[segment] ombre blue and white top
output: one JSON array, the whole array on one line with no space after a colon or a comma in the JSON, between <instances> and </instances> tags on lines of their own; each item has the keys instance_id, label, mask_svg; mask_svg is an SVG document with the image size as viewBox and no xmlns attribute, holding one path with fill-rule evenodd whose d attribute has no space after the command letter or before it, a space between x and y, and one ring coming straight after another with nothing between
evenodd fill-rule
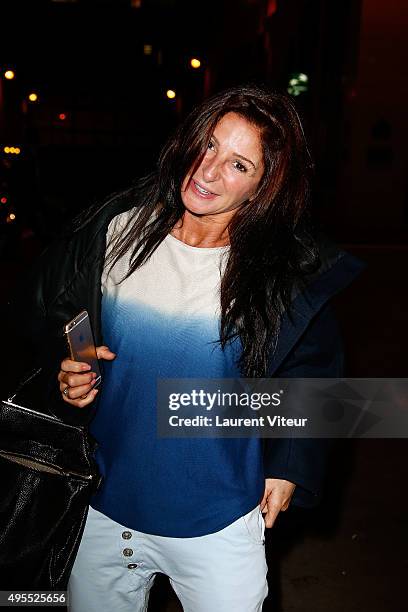
<instances>
[{"instance_id":1,"label":"ombre blue and white top","mask_svg":"<svg viewBox=\"0 0 408 612\"><path fill-rule=\"evenodd\" d=\"M109 273L106 265L102 279L102 327L104 342L117 356L113 362L104 362L104 379L97 413L91 425L91 432L98 442L97 461L105 480L101 489L92 500L93 507L119 523L137 531L171 537L189 537L200 536L220 530L256 506L262 497L264 486L261 441L256 439L216 439L157 438L156 399L158 378L219 378L240 376L236 365L241 345L237 339L223 351L215 341L219 339L220 281L229 247L211 248L192 247L168 235L148 261L123 282L119 283L128 270L130 254L126 254ZM108 246L121 227L128 224L134 210L115 216L109 225L107 239Z\"/></svg>"}]
</instances>

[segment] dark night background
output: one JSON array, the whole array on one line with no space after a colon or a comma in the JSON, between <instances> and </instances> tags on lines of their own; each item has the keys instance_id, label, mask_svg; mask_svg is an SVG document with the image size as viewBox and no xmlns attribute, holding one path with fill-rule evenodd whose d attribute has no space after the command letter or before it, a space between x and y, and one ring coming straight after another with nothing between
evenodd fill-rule
<instances>
[{"instance_id":1,"label":"dark night background","mask_svg":"<svg viewBox=\"0 0 408 612\"><path fill-rule=\"evenodd\" d=\"M408 83L406 78L408 5L402 0L209 0L205 2L180 0L2 0L0 9L0 253L2 305L23 271L70 217L91 203L126 185L153 167L162 143L195 103L226 86L252 81L291 91L303 120L316 168L313 202L315 218L333 239L369 264L362 276L335 301L347 351L347 375L357 377L407 377L408 245L407 123L405 117ZM278 612L376 612L404 610L408 536L406 440L344 440L334 450L323 504L315 511L287 510L268 534L270 593L263 609ZM150 610L172 612L181 609L163 577L152 590ZM3 351L2 388L19 365L12 348ZM3 347L14 347L3 328ZM202 61L196 70L190 64L192 57ZM177 94L173 100L165 96L170 88ZM7 70L14 71L14 79L4 78ZM37 101L30 102L29 93L37 93Z\"/></svg>"}]
</instances>

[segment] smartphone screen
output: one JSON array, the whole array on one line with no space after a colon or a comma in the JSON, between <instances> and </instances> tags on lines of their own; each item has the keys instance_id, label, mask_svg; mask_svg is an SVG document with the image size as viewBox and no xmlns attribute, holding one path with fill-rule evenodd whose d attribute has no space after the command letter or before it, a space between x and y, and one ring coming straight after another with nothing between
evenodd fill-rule
<instances>
[{"instance_id":1,"label":"smartphone screen","mask_svg":"<svg viewBox=\"0 0 408 612\"><path fill-rule=\"evenodd\" d=\"M84 310L80 313L71 321L65 325L64 329L68 342L70 351L71 359L77 361L88 363L91 367L91 371L97 374L94 387L98 386L101 381L101 374L94 341L92 329L90 323L88 312Z\"/></svg>"}]
</instances>

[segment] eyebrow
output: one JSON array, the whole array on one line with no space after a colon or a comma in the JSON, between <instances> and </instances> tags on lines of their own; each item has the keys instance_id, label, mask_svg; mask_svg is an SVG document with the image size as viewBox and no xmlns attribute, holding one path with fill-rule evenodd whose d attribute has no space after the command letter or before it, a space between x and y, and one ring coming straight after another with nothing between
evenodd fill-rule
<instances>
[{"instance_id":1,"label":"eyebrow","mask_svg":"<svg viewBox=\"0 0 408 612\"><path fill-rule=\"evenodd\" d=\"M254 162L240 154L234 152L233 155L234 156L246 161L247 162L251 164L254 168L256 171L257 169L257 167ZM212 137L216 142L219 146L219 142L215 135L213 133Z\"/></svg>"}]
</instances>

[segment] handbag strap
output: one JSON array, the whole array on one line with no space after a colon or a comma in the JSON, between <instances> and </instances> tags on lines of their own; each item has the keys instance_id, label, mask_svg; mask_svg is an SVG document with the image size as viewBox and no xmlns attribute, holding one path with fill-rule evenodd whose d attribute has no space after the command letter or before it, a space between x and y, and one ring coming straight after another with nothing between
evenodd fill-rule
<instances>
[{"instance_id":1,"label":"handbag strap","mask_svg":"<svg viewBox=\"0 0 408 612\"><path fill-rule=\"evenodd\" d=\"M15 390L14 394L12 395L8 398L8 402L12 403L14 399L29 382L41 373L42 369L43 368L37 368L35 369L30 371L28 375L27 375L19 382L17 387Z\"/></svg>"}]
</instances>

